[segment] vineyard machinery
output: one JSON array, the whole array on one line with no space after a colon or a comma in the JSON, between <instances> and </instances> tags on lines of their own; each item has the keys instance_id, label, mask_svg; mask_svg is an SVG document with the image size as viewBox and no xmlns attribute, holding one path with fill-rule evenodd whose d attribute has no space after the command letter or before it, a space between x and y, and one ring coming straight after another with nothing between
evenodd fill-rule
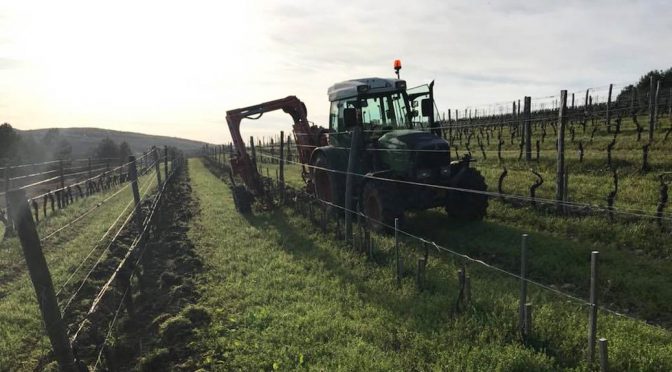
<instances>
[{"instance_id":1,"label":"vineyard machinery","mask_svg":"<svg viewBox=\"0 0 672 372\"><path fill-rule=\"evenodd\" d=\"M250 195L260 197L264 195L263 182L255 163L248 153L240 132L240 124L243 118L256 119L268 111L282 110L293 118L293 133L307 191L336 208L344 206L347 174L354 129L358 126L359 140L352 148L358 149L352 171L353 206L357 206L368 218L372 227L380 229L393 224L395 218L402 218L405 211L444 207L449 216L464 220L480 220L485 216L488 203L487 196L477 191L486 191L484 177L470 165L471 159L468 155L452 161L449 143L441 137L441 129L435 119L435 108L432 83L409 89L403 79L363 78L337 83L328 89L330 105L328 129L314 125L307 120L306 106L296 97L292 96L243 108L227 111L227 121L235 148L231 163L232 172L242 178L246 188L239 186L234 188L234 195L239 211L249 211ZM400 64L396 61L397 78Z\"/></svg>"}]
</instances>

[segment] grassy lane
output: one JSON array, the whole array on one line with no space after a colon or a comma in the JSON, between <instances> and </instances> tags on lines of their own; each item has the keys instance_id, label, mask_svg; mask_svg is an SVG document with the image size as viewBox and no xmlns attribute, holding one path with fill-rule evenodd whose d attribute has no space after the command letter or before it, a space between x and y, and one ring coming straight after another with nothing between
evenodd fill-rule
<instances>
[{"instance_id":1,"label":"grassy lane","mask_svg":"<svg viewBox=\"0 0 672 372\"><path fill-rule=\"evenodd\" d=\"M580 218L566 218L538 209L513 207L496 199L491 199L486 220L479 225L450 220L442 210L438 209L415 213L408 213L403 229L461 252L514 272L519 269L520 236L524 233L531 233L529 270L531 278L548 285L563 286L563 290L584 298L588 295L588 275L590 271L589 251L596 250L601 251L600 297L606 306L672 327L672 287L668 285L672 272L672 264L669 259L672 249L668 232L662 232L652 221L641 221L626 223L610 223L605 216L588 216ZM301 187L300 167L288 166L286 173L286 182L295 187ZM277 165L262 163L262 169L269 168L269 174L274 175Z\"/></svg>"},{"instance_id":2,"label":"grassy lane","mask_svg":"<svg viewBox=\"0 0 672 372\"><path fill-rule=\"evenodd\" d=\"M202 366L214 370L302 369L355 370L526 370L588 369L584 361L586 310L581 307L532 289L531 300L535 305L535 334L526 347L515 332L518 282L470 266L474 292L474 300L462 315L451 314L457 291L454 278L457 267L449 258L430 258L426 291L418 294L413 279L413 268L408 266L400 289L394 283L389 238L379 239L375 261L350 251L315 231L305 219L288 210L260 213L246 219L235 212L228 187L206 170L200 160L191 160L190 167L193 189L202 209L190 231L190 237L207 266L198 284L203 304L214 314L211 327L199 333L194 347L199 351ZM613 366L618 369L672 369L672 336L667 332L630 321L603 316L600 320L600 334L609 338ZM404 263L414 263L418 254L411 245L404 247Z\"/></svg>"},{"instance_id":3,"label":"grassy lane","mask_svg":"<svg viewBox=\"0 0 672 372\"><path fill-rule=\"evenodd\" d=\"M0 371L9 370L32 370L40 357L46 354L50 348L48 340L44 331L33 287L29 279L18 238L11 238L0 243L0 265L3 274L0 283ZM43 243L43 249L56 291L62 286L101 238L119 215L133 198L130 188L127 188L80 220ZM43 237L64 225L113 194L116 190L94 195L57 212L38 225L38 234ZM72 278L73 282L78 283L97 259L105 245L100 243L97 249L77 275ZM153 173L140 178L140 189L150 191L155 188L156 179ZM132 208L128 208L116 226L121 224ZM68 294L64 292L59 298L62 306Z\"/></svg>"}]
</instances>

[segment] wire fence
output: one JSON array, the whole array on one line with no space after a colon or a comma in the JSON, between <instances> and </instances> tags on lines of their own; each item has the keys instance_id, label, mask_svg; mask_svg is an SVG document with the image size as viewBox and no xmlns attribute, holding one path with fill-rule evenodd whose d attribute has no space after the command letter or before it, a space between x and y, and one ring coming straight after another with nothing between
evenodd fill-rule
<instances>
[{"instance_id":1,"label":"wire fence","mask_svg":"<svg viewBox=\"0 0 672 372\"><path fill-rule=\"evenodd\" d=\"M101 180L112 172L128 172L120 182L107 184L100 191L109 191L110 193L90 207L85 209L54 230L45 232L37 241L45 243L65 232L75 228L82 221L104 206L121 197L123 192L129 189L133 191L131 200L122 208L102 235L68 274L64 281L58 284L57 292L49 285L54 297L61 304L56 308L46 310L43 306L49 306L50 301L46 300L49 291L37 291L38 301L43 314L55 313L62 314L66 320L71 321L80 317L81 309L73 311L73 307L81 307L85 302L74 300L82 299L96 287L100 290L92 300L94 304L77 323L77 332L64 346L52 330L64 327L63 322L51 323L52 318L44 316L44 325L53 345L59 344L59 348L54 347L55 357L61 367L65 365L58 350L71 350L71 343L76 343L78 332L86 325L94 322L93 328L104 325L95 323L105 319L107 308L101 310L96 308L98 303L108 297L111 284L121 273L131 272L131 279L139 264L137 251L144 252L144 240L152 227L161 201L167 186L174 181L184 165L184 159L179 153L169 159L167 149L164 156L159 156L158 150L154 149L138 159L134 159L117 167L77 182L77 184L86 184ZM114 256L111 247L122 239L131 238L133 242L124 258L103 287L98 287L97 280L93 280L93 274L98 275L105 272L102 264L109 258ZM91 359L95 369L100 368L101 354L112 333L113 328L123 304L128 298L126 294L132 295L132 288L129 280L118 307L117 306L104 339L96 348L96 354L90 356L84 352L73 354ZM34 216L30 213L30 204L35 205L35 198L28 198L28 221L25 214L20 215L13 211L11 215L19 220L13 220L26 253L25 244L32 244L30 239L25 240L26 229L23 224L36 224L39 220L37 216L37 208ZM45 216L48 197L53 191L39 196L45 197ZM26 192L20 186L10 192L15 195L18 191ZM71 190L72 184L54 191ZM10 210L22 208L10 202ZM29 264L32 279L36 280L32 272L35 268ZM71 200L66 204L63 200L63 207L75 202ZM90 318L93 313L97 314L95 320ZM155 187L157 191L148 197ZM132 224L134 217L138 224ZM33 258L26 256L26 261Z\"/></svg>"},{"instance_id":2,"label":"wire fence","mask_svg":"<svg viewBox=\"0 0 672 372\"><path fill-rule=\"evenodd\" d=\"M657 220L672 221L672 214L657 214L647 213L641 210L631 210L620 208L611 208L595 204L573 202L544 198L479 190L436 184L392 178L383 177L373 174L365 174L334 169L312 165L284 159L285 163L304 167L311 170L318 170L345 176L349 175L360 178L432 189L448 191L469 194L483 195L495 199L502 199L519 201L531 204L535 203L544 204L552 206L561 206L566 207L572 210L581 210L615 214L640 218ZM278 162L281 160L278 156L273 156L260 152L256 154L261 158L266 158Z\"/></svg>"}]
</instances>

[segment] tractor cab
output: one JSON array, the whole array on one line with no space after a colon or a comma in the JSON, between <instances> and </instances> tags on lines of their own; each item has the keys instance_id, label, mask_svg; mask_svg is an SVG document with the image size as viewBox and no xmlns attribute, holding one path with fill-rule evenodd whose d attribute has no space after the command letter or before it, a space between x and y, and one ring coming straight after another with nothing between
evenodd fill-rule
<instances>
[{"instance_id":1,"label":"tractor cab","mask_svg":"<svg viewBox=\"0 0 672 372\"><path fill-rule=\"evenodd\" d=\"M350 146L350 136L349 132L354 125L361 125L367 141L375 141L387 132L397 130L426 130L433 125L433 96L432 91L433 83L406 90L406 81L399 79L373 78L363 78L338 83L329 88L328 93L330 102L329 129L329 142L335 146Z\"/></svg>"}]
</instances>

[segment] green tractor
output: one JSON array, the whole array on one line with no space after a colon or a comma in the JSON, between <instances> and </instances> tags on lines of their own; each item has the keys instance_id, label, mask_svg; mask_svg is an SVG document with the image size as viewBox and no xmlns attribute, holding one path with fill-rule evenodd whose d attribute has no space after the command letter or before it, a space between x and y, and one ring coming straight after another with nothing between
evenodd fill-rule
<instances>
[{"instance_id":1,"label":"green tractor","mask_svg":"<svg viewBox=\"0 0 672 372\"><path fill-rule=\"evenodd\" d=\"M364 78L337 83L327 90L331 104L328 129L312 125L307 119L306 107L297 97L293 96L238 109L227 111L227 121L236 151L231 160L231 170L243 179L246 187L239 186L236 194L261 197L265 194L262 179L255 164L256 160L248 155L240 131L241 119L257 119L269 111L282 110L292 116L294 123L293 127L298 157L303 167L303 176L307 190L337 209L345 207L346 195L346 174L353 174L351 187L352 209L357 208L367 216L368 223L378 231L393 225L395 218L402 218L405 211L443 207L451 217L462 220L480 220L485 216L488 204L484 179L478 171L470 166L472 159L468 156L452 161L449 143L441 137L441 129L434 120L433 83L408 90L405 81L400 79ZM355 145L356 152L349 170L349 159L355 131L361 135ZM245 201L240 210L249 210L250 197L234 199Z\"/></svg>"},{"instance_id":2,"label":"green tractor","mask_svg":"<svg viewBox=\"0 0 672 372\"><path fill-rule=\"evenodd\" d=\"M441 137L441 130L434 119L433 83L408 90L404 79L364 78L337 83L328 89L330 105L328 145L315 148L310 157L312 183L318 198L342 207L345 201L346 175L354 128L359 126L362 134L358 143L353 144L359 152L352 170L357 176L353 177L354 203L369 219L369 223L378 229L394 225L394 218L402 218L405 211L444 207L449 216L462 220L481 220L486 214L488 203L484 178L478 171L470 166L472 159L468 156L452 161L449 143ZM477 192L460 191L456 189L472 190Z\"/></svg>"}]
</instances>

